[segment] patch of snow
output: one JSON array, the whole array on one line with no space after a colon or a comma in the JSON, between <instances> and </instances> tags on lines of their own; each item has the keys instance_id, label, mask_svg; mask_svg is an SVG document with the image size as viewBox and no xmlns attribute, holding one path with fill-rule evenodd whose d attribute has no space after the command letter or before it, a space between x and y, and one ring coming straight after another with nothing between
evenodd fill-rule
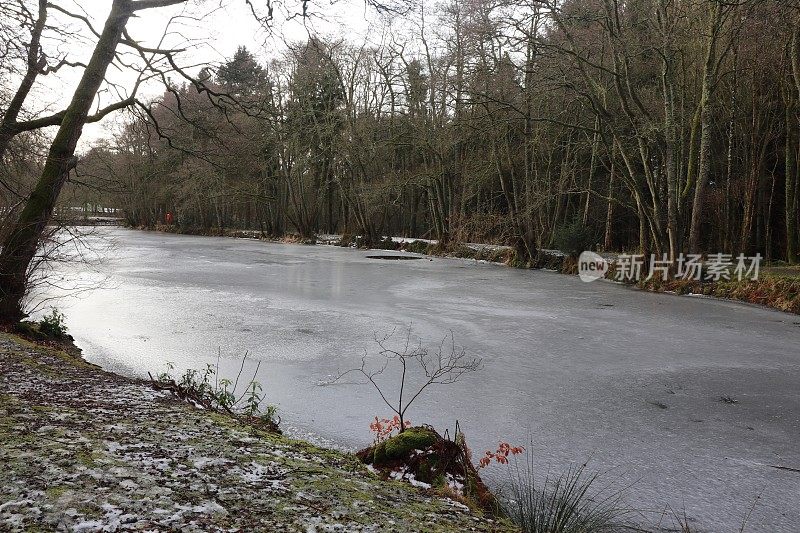
<instances>
[{"instance_id":1,"label":"patch of snow","mask_svg":"<svg viewBox=\"0 0 800 533\"><path fill-rule=\"evenodd\" d=\"M205 468L209 466L223 466L232 462L227 459L219 457L215 458L205 457L198 457L193 460L193 464L195 468L200 469Z\"/></svg>"},{"instance_id":2,"label":"patch of snow","mask_svg":"<svg viewBox=\"0 0 800 533\"><path fill-rule=\"evenodd\" d=\"M251 462L249 470L240 470L239 475L247 482L253 484L257 484L270 483L273 487L280 486L280 481L277 477L282 476L282 472L278 469L276 464L272 463L266 466L256 462Z\"/></svg>"},{"instance_id":3,"label":"patch of snow","mask_svg":"<svg viewBox=\"0 0 800 533\"><path fill-rule=\"evenodd\" d=\"M469 507L461 503L456 501L449 498L444 498L445 502L453 507L457 508L464 511L469 511Z\"/></svg>"},{"instance_id":4,"label":"patch of snow","mask_svg":"<svg viewBox=\"0 0 800 533\"><path fill-rule=\"evenodd\" d=\"M432 485L421 481L417 480L413 474L406 475L407 480L412 486L425 489L430 489Z\"/></svg>"},{"instance_id":5,"label":"patch of snow","mask_svg":"<svg viewBox=\"0 0 800 533\"><path fill-rule=\"evenodd\" d=\"M390 472L389 477L394 480L398 480L405 481L415 487L426 489L431 489L431 484L420 481L415 478L414 474L398 470L394 470Z\"/></svg>"},{"instance_id":6,"label":"patch of snow","mask_svg":"<svg viewBox=\"0 0 800 533\"><path fill-rule=\"evenodd\" d=\"M406 244L411 243L416 241L423 242L427 244L437 244L439 240L424 239L420 238L398 237L391 237L391 240L394 242Z\"/></svg>"},{"instance_id":7,"label":"patch of snow","mask_svg":"<svg viewBox=\"0 0 800 533\"><path fill-rule=\"evenodd\" d=\"M130 479L124 479L126 480L122 480L119 484L120 487L126 490L134 490L136 489L140 486L132 480Z\"/></svg>"},{"instance_id":8,"label":"patch of snow","mask_svg":"<svg viewBox=\"0 0 800 533\"><path fill-rule=\"evenodd\" d=\"M226 509L219 504L219 503L211 501L207 501L193 507L192 508L192 512L205 514L209 514L226 513Z\"/></svg>"},{"instance_id":9,"label":"patch of snow","mask_svg":"<svg viewBox=\"0 0 800 533\"><path fill-rule=\"evenodd\" d=\"M464 484L457 479L451 474L447 473L447 483L450 488L456 491L461 494L463 493Z\"/></svg>"},{"instance_id":10,"label":"patch of snow","mask_svg":"<svg viewBox=\"0 0 800 533\"><path fill-rule=\"evenodd\" d=\"M9 501L0 505L0 513L10 507L17 506L25 506L34 504L33 500L25 499L26 500L13 501Z\"/></svg>"},{"instance_id":11,"label":"patch of snow","mask_svg":"<svg viewBox=\"0 0 800 533\"><path fill-rule=\"evenodd\" d=\"M104 525L101 521L95 520L86 521L80 522L72 527L72 531L77 533L87 531L102 531Z\"/></svg>"}]
</instances>

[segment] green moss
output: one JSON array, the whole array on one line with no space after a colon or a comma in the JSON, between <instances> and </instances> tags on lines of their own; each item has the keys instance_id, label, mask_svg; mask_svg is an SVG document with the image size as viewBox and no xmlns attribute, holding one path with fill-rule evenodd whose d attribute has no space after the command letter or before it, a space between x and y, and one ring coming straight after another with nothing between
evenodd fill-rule
<instances>
[{"instance_id":1,"label":"green moss","mask_svg":"<svg viewBox=\"0 0 800 533\"><path fill-rule=\"evenodd\" d=\"M75 459L81 464L89 468L96 466L95 458L95 454L91 452L82 451L76 454Z\"/></svg>"},{"instance_id":2,"label":"green moss","mask_svg":"<svg viewBox=\"0 0 800 533\"><path fill-rule=\"evenodd\" d=\"M72 345L64 349L58 349L53 347L35 343L30 340L18 335L4 333L0 333L0 337L4 337L10 340L22 349L13 349L9 350L18 360L43 372L49 376L58 376L62 374L52 365L42 362L36 357L40 354L44 354L59 358L62 361L79 368L89 369L98 367L87 362L80 356L80 350ZM75 351L71 354L67 349Z\"/></svg>"},{"instance_id":3,"label":"green moss","mask_svg":"<svg viewBox=\"0 0 800 533\"><path fill-rule=\"evenodd\" d=\"M226 414L211 411L206 412L206 414L216 425L224 427L229 428L241 429L242 425L239 421Z\"/></svg>"},{"instance_id":4,"label":"green moss","mask_svg":"<svg viewBox=\"0 0 800 533\"><path fill-rule=\"evenodd\" d=\"M52 500L56 500L62 496L66 491L67 493L67 488L62 486L53 486L48 488L47 488L45 492L47 497Z\"/></svg>"},{"instance_id":5,"label":"green moss","mask_svg":"<svg viewBox=\"0 0 800 533\"><path fill-rule=\"evenodd\" d=\"M422 450L431 446L437 442L437 436L435 432L425 428L419 427L417 428L410 428L399 434L387 440L384 444L386 459L391 460L406 457L414 450Z\"/></svg>"},{"instance_id":6,"label":"green moss","mask_svg":"<svg viewBox=\"0 0 800 533\"><path fill-rule=\"evenodd\" d=\"M374 447L373 458L373 464L382 464L387 461L386 450L386 445L382 442Z\"/></svg>"},{"instance_id":7,"label":"green moss","mask_svg":"<svg viewBox=\"0 0 800 533\"><path fill-rule=\"evenodd\" d=\"M430 483L433 479L434 475L433 472L435 468L435 462L433 458L429 459L431 460L424 461L420 464L416 472L418 480L423 482Z\"/></svg>"}]
</instances>

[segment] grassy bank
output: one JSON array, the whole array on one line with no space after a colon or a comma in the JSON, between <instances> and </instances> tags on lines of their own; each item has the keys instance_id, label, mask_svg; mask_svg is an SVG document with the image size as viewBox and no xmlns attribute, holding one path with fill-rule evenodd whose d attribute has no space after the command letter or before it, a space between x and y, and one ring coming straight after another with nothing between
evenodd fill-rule
<instances>
[{"instance_id":1,"label":"grassy bank","mask_svg":"<svg viewBox=\"0 0 800 533\"><path fill-rule=\"evenodd\" d=\"M691 280L672 280L664 281L657 279L640 282L637 286L644 289L659 292L669 292L681 295L700 295L740 301L764 306L790 313L800 314L800 277L788 276L782 273L777 273L767 269L758 280L703 282Z\"/></svg>"},{"instance_id":2,"label":"grassy bank","mask_svg":"<svg viewBox=\"0 0 800 533\"><path fill-rule=\"evenodd\" d=\"M103 530L240 531L514 531L508 523L489 519L433 491L424 491L400 482L380 480L352 455L325 449L246 426L228 417L198 409L174 399L167 393L154 391L148 384L105 372L58 348L35 345L16 336L0 332L0 462L3 466L3 481L0 485L0 531Z\"/></svg>"},{"instance_id":3,"label":"grassy bank","mask_svg":"<svg viewBox=\"0 0 800 533\"><path fill-rule=\"evenodd\" d=\"M683 295L699 295L740 301L764 306L785 312L800 314L800 266L775 265L764 268L757 280L740 280L701 281L677 279L664 281L657 278L630 284L644 290L655 292L667 292ZM530 268L554 270L562 274L577 275L578 265L575 259L555 251L540 251L534 262L521 260L511 247L457 244L441 247L418 241L393 247L387 244L389 248L436 256L470 259L496 263L518 268Z\"/></svg>"},{"instance_id":4,"label":"grassy bank","mask_svg":"<svg viewBox=\"0 0 800 533\"><path fill-rule=\"evenodd\" d=\"M725 280L715 281L675 280L663 281L657 278L632 284L641 289L656 292L669 292L681 295L700 295L740 301L764 306L789 313L800 314L800 266L777 265L764 268L758 280ZM577 275L578 265L576 259L554 251L541 251L534 262L521 260L511 247L455 244L444 247L419 241L413 241L409 243L386 243L387 248L437 256L470 259L496 263L518 268L534 268L554 270L566 275Z\"/></svg>"}]
</instances>

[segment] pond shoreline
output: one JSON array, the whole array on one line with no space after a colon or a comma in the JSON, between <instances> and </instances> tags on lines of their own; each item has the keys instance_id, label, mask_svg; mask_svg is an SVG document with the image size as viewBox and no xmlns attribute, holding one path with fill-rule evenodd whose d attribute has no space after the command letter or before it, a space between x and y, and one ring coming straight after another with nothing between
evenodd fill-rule
<instances>
[{"instance_id":1,"label":"pond shoreline","mask_svg":"<svg viewBox=\"0 0 800 533\"><path fill-rule=\"evenodd\" d=\"M796 275L777 274L761 276L758 280L700 281L679 279L664 281L654 279L637 282L615 282L620 284L649 292L686 296L697 296L745 303L791 314L800 314L800 269ZM525 269L545 270L573 276L577 276L577 262L558 250L540 250L535 264L519 261L512 246L477 243L453 243L442 249L435 241L411 238L386 238L378 248L363 247L368 250L405 252L427 256L457 259L469 259ZM357 240L335 235L320 236L316 241L290 234L282 238L272 238L257 230L227 230L216 228L208 229L158 225L151 227L136 227L131 229L186 235L227 237L286 244L320 245L357 248Z\"/></svg>"},{"instance_id":2,"label":"pond shoreline","mask_svg":"<svg viewBox=\"0 0 800 533\"><path fill-rule=\"evenodd\" d=\"M626 494L626 505L632 509L685 508L696 524L714 524L730 532L740 528L739 510L750 508L756 496L768 486L753 516L770 531L792 531L787 525L796 521L797 475L768 467L773 464L795 468L799 460L795 446L798 372L797 346L800 330L793 316L716 299L658 297L609 282L590 284L554 273L498 268L488 263L429 258L403 262L365 259L375 252L326 246L289 246L244 239L209 239L121 229L101 231L87 238L87 244L113 249L92 279L108 279L115 290L99 290L68 303L66 325L91 362L124 375L144 377L164 371L165 360L174 363L179 376L186 369L218 365L220 377L236 377L244 353L252 354L253 363L245 366L246 380L259 361L265 361L256 380L264 384L266 400L279 406L286 432L325 446L334 442L353 451L372 440L365 422L387 414L376 394L356 380L337 386L319 386L321 381L359 363L365 350L374 355L374 333L414 324L420 338L433 347L443 332L454 330L459 344L486 360L485 370L457 386L435 391L421 398L409 419L445 429L458 419L474 451L495 450L499 439L529 449L539 476L565 471L574 462L591 460L592 471L613 471L613 482L637 487ZM505 470L493 468L481 473L493 488L508 482Z\"/></svg>"},{"instance_id":3,"label":"pond shoreline","mask_svg":"<svg viewBox=\"0 0 800 533\"><path fill-rule=\"evenodd\" d=\"M0 455L5 470L0 492L0 529L11 531L66 528L84 531L162 529L187 531L270 530L293 531L322 530L376 531L388 524L405 531L516 531L508 522L490 519L432 491L423 491L401 482L380 480L353 456L253 428L226 416L198 409L155 390L148 383L107 372L62 349L34 344L18 336L0 332Z\"/></svg>"}]
</instances>

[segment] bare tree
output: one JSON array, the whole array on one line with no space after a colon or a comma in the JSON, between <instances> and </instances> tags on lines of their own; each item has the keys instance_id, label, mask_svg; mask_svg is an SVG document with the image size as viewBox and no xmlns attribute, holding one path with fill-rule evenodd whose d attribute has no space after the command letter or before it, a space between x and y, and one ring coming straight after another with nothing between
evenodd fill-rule
<instances>
[{"instance_id":1,"label":"bare tree","mask_svg":"<svg viewBox=\"0 0 800 533\"><path fill-rule=\"evenodd\" d=\"M378 241L385 235L516 245L522 261L557 242L553 237L572 226L609 247L676 256L683 252L720 250L733 254L780 249L782 259L798 257L798 89L800 44L797 3L784 0L643 0L636 2L560 0L477 1L429 9L419 4L407 19L388 21L362 43L311 33L307 41L287 43L283 54L264 65L240 52L238 62L257 74L258 83L236 83L228 65L179 65L177 50L151 50L123 32L115 64L128 71L131 58L143 75L163 82L162 97L132 104L137 117L105 152L91 179L109 185L108 202L124 205L131 225L154 225L170 210L184 226L257 230L277 236L291 230L311 237L315 232L360 233L362 243ZM23 80L28 71L39 77L76 58L29 50L38 25L37 0L19 0L0 5L0 55L14 59L0 62L0 109L6 110L16 95L12 81ZM46 158L28 149L32 128L63 123L67 110L44 116L26 108L15 119L12 105L0 135L24 129L4 158L1 179L15 180L13 189L0 189L5 218L17 218ZM86 123L130 102L130 89L116 102L85 117ZM34 160L24 175L11 167L15 151ZM303 2L281 2L273 5L288 17L307 15L291 12ZM46 29L65 14L50 0ZM268 20L270 3L253 3L258 21ZM202 66L205 73L195 78L188 72ZM96 42L101 33L87 30L88 38ZM237 94L246 94L249 103L237 102ZM70 19L89 24L76 13ZM759 38L774 31L776 39Z\"/></svg>"},{"instance_id":2,"label":"bare tree","mask_svg":"<svg viewBox=\"0 0 800 533\"><path fill-rule=\"evenodd\" d=\"M479 370L482 365L482 359L468 356L464 349L456 347L452 332L442 340L435 352L431 353L428 349L422 346L422 342L413 338L411 325L405 331L405 337L397 348L391 346L390 342L396 331L382 337L374 336L379 348L377 358L380 362L373 367L366 350L359 367L340 373L330 384L338 382L344 377L353 373L360 374L375 388L382 400L400 419L400 432L405 430L405 414L416 399L432 385L447 385L455 383L466 374ZM396 395L391 393L387 371L390 367L400 372Z\"/></svg>"},{"instance_id":3,"label":"bare tree","mask_svg":"<svg viewBox=\"0 0 800 533\"><path fill-rule=\"evenodd\" d=\"M117 47L123 38L123 32L130 18L138 11L169 6L181 3L186 0L114 0L103 30L98 37L97 44L69 105L60 118L60 127L51 145L41 177L28 199L0 252L0 320L14 322L23 318L22 302L26 289L25 283L27 271L34 256L41 236L52 214L56 201L69 174L78 162L74 154L97 93L105 79L106 71L115 58ZM35 57L39 47L37 42L35 48L31 57ZM27 85L24 79L22 89ZM47 10L43 2L42 9Z\"/></svg>"}]
</instances>

